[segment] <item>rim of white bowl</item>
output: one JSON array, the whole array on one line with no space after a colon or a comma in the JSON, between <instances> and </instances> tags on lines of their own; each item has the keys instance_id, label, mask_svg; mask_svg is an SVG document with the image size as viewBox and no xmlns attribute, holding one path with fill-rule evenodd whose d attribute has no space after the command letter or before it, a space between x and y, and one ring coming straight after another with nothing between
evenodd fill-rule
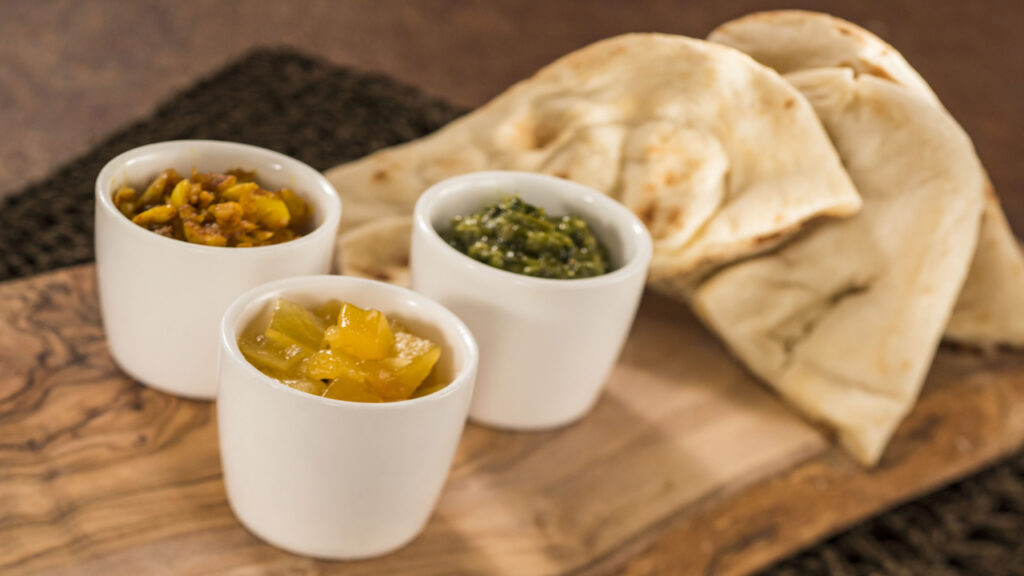
<instances>
[{"instance_id":1,"label":"rim of white bowl","mask_svg":"<svg viewBox=\"0 0 1024 576\"><path fill-rule=\"evenodd\" d=\"M448 178L429 187L419 198L414 209L414 226L421 228L426 234L428 241L441 246L463 260L464 265L476 273L490 275L519 285L572 290L589 289L622 281L633 276L639 270L645 276L653 253L653 242L645 226L634 213L621 204L596 190L578 183L557 177L537 173L517 171L479 171ZM602 275L585 278L563 279L541 278L511 272L482 263L457 250L444 241L431 222L430 213L439 197L448 193L451 188L464 186L469 182L486 178L504 180L530 181L560 187L567 193L566 204L590 203L597 205L601 211L612 215L614 226L633 240L636 249L633 257L615 269ZM480 194L480 191L466 191L465 194Z\"/></svg>"},{"instance_id":2,"label":"rim of white bowl","mask_svg":"<svg viewBox=\"0 0 1024 576\"><path fill-rule=\"evenodd\" d=\"M263 284L243 293L227 308L221 321L220 332L221 345L226 347L231 361L242 364L250 375L262 384L286 393L296 394L311 401L355 409L380 410L401 410L441 400L469 384L471 372L475 371L479 361L479 349L472 333L459 317L435 300L408 289L374 280L340 275L310 275L287 278ZM413 301L439 319L435 325L446 324L453 327L459 338L459 342L448 342L453 348L462 345L467 359L455 372L447 386L425 396L396 401L376 403L347 401L318 396L295 389L277 379L263 373L245 358L238 346L240 331L239 321L244 312L257 301L274 292L287 297L287 291L322 283L338 285L337 292L342 292L344 284L357 285L388 292L398 300ZM328 298L344 298L344 294L330 294Z\"/></svg>"},{"instance_id":3,"label":"rim of white bowl","mask_svg":"<svg viewBox=\"0 0 1024 576\"><path fill-rule=\"evenodd\" d=\"M190 140L185 139L157 142L130 149L118 155L106 163L97 176L95 187L95 195L103 209L115 216L114 221L130 234L139 234L143 238L158 242L166 242L168 246L177 246L181 249L206 254L230 254L234 257L250 257L254 255L265 255L269 252L299 248L328 233L329 222L340 222L342 207L340 196L324 175L307 164L287 155L265 148L236 142L200 139ZM288 166L297 172L303 173L316 183L316 190L296 190L309 202L309 195L316 194L324 198L328 209L317 226L308 233L288 241L266 246L240 247L220 247L197 244L160 235L134 223L117 209L113 202L112 191L108 185L114 172L133 158L148 153L162 153L166 150L184 146L233 149L243 154L265 156L283 166Z\"/></svg>"}]
</instances>

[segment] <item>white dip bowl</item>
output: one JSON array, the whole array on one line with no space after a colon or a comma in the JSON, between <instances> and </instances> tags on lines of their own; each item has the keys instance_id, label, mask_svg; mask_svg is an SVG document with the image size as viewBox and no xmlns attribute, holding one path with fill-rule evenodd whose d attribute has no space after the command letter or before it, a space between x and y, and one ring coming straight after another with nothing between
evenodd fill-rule
<instances>
[{"instance_id":1,"label":"white dip bowl","mask_svg":"<svg viewBox=\"0 0 1024 576\"><path fill-rule=\"evenodd\" d=\"M101 310L111 357L127 374L147 385L172 394L201 399L213 399L217 392L217 345L220 319L228 305L241 293L266 282L290 276L328 273L342 207L336 191L320 173L303 163L279 153L252 146L228 142L195 140L165 142L139 147L117 156L102 169L96 181L95 250ZM161 172L170 167L187 176L195 168L201 172L222 172L237 168L255 171L259 184L271 189L288 187L305 199L311 208L315 228L300 238L271 246L238 248L203 246L161 236L131 222L115 206L111 195L122 185L144 187Z\"/></svg>"},{"instance_id":2,"label":"white dip bowl","mask_svg":"<svg viewBox=\"0 0 1024 576\"><path fill-rule=\"evenodd\" d=\"M239 520L254 534L274 545L298 554L329 559L355 559L385 554L407 543L422 530L434 507L447 477L467 416L478 360L477 346L467 327L452 313L426 297L403 288L369 280L338 276L310 276L283 280L263 285L239 297L224 314L220 339L220 388L217 404L221 457L229 503ZM359 403L325 398L298 391L260 372L243 357L236 341L253 319L265 323L274 302L281 296L307 306L319 305L332 298L378 309L403 323L415 334L439 343L443 352L434 370L450 384L424 397L389 403Z\"/></svg>"},{"instance_id":3,"label":"white dip bowl","mask_svg":"<svg viewBox=\"0 0 1024 576\"><path fill-rule=\"evenodd\" d=\"M411 281L414 289L440 302L464 320L480 345L480 372L469 416L476 422L505 429L538 430L564 425L582 417L595 403L627 337L641 297L652 252L652 241L642 222L626 208L597 191L563 179L525 172L477 172L445 180L427 189L415 206L411 250ZM518 194L525 202L541 207L552 215L572 214L583 218L607 249L614 269L598 277L565 280L536 278L504 271L474 260L448 245L439 235L456 215L468 215L508 194Z\"/></svg>"}]
</instances>

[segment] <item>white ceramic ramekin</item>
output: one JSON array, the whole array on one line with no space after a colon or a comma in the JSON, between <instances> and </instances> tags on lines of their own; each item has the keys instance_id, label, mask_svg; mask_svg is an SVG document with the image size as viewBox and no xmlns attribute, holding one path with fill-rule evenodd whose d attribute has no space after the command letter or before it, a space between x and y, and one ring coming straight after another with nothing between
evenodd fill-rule
<instances>
[{"instance_id":1,"label":"white ceramic ramekin","mask_svg":"<svg viewBox=\"0 0 1024 576\"><path fill-rule=\"evenodd\" d=\"M475 421L495 427L522 430L548 429L572 422L587 413L595 403L626 338L641 297L653 246L644 224L626 208L593 189L562 179L527 172L477 172L445 180L426 190L415 206L411 252L411 281L414 289L440 302L461 317L471 329L480 346L480 372L469 416ZM598 277L568 280L540 279L507 272L473 260L446 244L436 231L448 227L453 216L474 212L507 194L514 194L554 215L573 214L582 217L608 249L615 270Z\"/></svg>"},{"instance_id":2,"label":"white ceramic ramekin","mask_svg":"<svg viewBox=\"0 0 1024 576\"><path fill-rule=\"evenodd\" d=\"M468 329L455 315L428 298L405 289L375 281L341 276L313 276L282 280L261 286L240 296L225 313L221 331L220 389L217 404L222 466L230 505L241 522L253 533L272 544L298 554L331 559L356 559L384 554L407 543L421 531L435 505L452 462L467 415L478 359L477 345ZM281 296L309 306L334 298L377 309L403 322L412 332L441 344L443 353L435 369L451 384L432 394L411 400L379 404L356 403L317 397L291 388L261 373L243 358L236 343L239 335L251 321L265 322L274 301Z\"/></svg>"},{"instance_id":3,"label":"white ceramic ramekin","mask_svg":"<svg viewBox=\"0 0 1024 576\"><path fill-rule=\"evenodd\" d=\"M217 344L219 323L225 309L242 292L280 277L328 273L342 207L336 191L318 171L299 161L273 151L237 143L197 140L164 142L140 147L117 156L102 169L96 181L95 249L101 309L109 348L114 360L128 375L156 389L192 398L213 399L217 391ZM167 238L136 225L117 210L111 195L122 183L142 188L164 169L173 168L185 176L194 168L204 172L220 172L237 168L255 171L261 184L273 189L287 186L307 200L311 207L316 229L297 239L272 246L244 248L210 247Z\"/></svg>"}]
</instances>

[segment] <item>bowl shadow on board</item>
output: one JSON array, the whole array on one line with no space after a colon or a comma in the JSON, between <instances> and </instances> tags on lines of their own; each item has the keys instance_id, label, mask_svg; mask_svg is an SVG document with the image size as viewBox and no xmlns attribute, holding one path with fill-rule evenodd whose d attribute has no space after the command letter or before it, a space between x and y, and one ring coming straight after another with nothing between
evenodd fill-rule
<instances>
[{"instance_id":1,"label":"bowl shadow on board","mask_svg":"<svg viewBox=\"0 0 1024 576\"><path fill-rule=\"evenodd\" d=\"M337 572L349 576L357 576L437 574L502 574L500 559L488 555L446 521L435 514L428 522L427 528L412 540L396 549L371 558L352 560L325 560L297 555L266 544L243 526L247 541L238 543L240 550L237 554L251 561L253 570L228 571L229 574L293 574L320 573L322 569L332 574ZM311 570L311 564L320 568Z\"/></svg>"},{"instance_id":2,"label":"bowl shadow on board","mask_svg":"<svg viewBox=\"0 0 1024 576\"><path fill-rule=\"evenodd\" d=\"M546 432L506 432L468 424L433 523L426 529L451 531L494 557L499 549L513 550L507 539L515 535L515 559L502 567L509 573L541 567L562 569L583 566L641 539L646 529L671 521L681 510L700 505L710 497L736 489L818 452L825 440L755 380L681 304L647 292L623 353L593 411L576 423Z\"/></svg>"}]
</instances>

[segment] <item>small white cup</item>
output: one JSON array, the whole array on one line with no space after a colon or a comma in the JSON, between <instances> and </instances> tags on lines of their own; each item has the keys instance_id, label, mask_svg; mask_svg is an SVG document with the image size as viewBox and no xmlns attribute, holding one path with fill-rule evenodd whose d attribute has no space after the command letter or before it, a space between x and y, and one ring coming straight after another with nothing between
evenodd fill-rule
<instances>
[{"instance_id":1,"label":"small white cup","mask_svg":"<svg viewBox=\"0 0 1024 576\"><path fill-rule=\"evenodd\" d=\"M480 346L480 373L469 416L476 422L504 429L537 430L560 426L579 419L592 408L623 346L641 297L652 252L652 241L643 224L628 209L597 191L563 179L529 173L493 171L473 173L445 180L427 189L415 206L411 251L411 281L414 289L440 302L461 317L471 329ZM449 246L436 232L449 226L453 216L472 213L510 193L555 215L573 214L582 217L608 249L614 270L598 277L567 280L543 279L506 272L474 260Z\"/></svg>"},{"instance_id":2,"label":"small white cup","mask_svg":"<svg viewBox=\"0 0 1024 576\"><path fill-rule=\"evenodd\" d=\"M225 313L221 331L220 390L217 402L221 457L229 503L240 521L253 533L272 544L295 553L326 559L356 559L384 554L409 542L421 531L435 505L451 465L468 411L478 360L477 346L468 328L456 316L429 298L402 288L375 281L341 276L313 276L287 279L261 286L240 296ZM380 404L358 403L325 398L298 391L256 370L240 353L236 339L251 321L265 322L274 301L283 296L310 307L332 298L378 309L400 320L414 333L438 343L443 351L435 370L450 383L433 394L409 400Z\"/></svg>"},{"instance_id":3,"label":"small white cup","mask_svg":"<svg viewBox=\"0 0 1024 576\"><path fill-rule=\"evenodd\" d=\"M335 190L320 173L303 163L279 153L252 146L228 142L195 140L165 142L139 147L117 156L102 169L96 181L95 249L101 310L110 352L116 363L130 376L154 388L174 394L199 399L213 399L217 392L216 366L219 323L225 309L241 292L278 278L329 272L342 205ZM162 171L170 167L187 176L194 167L202 172L221 172L237 168L255 171L260 184L271 189L289 187L310 204L315 228L300 238L272 246L241 248L203 246L161 236L136 225L117 210L111 195L120 185L145 186Z\"/></svg>"}]
</instances>

